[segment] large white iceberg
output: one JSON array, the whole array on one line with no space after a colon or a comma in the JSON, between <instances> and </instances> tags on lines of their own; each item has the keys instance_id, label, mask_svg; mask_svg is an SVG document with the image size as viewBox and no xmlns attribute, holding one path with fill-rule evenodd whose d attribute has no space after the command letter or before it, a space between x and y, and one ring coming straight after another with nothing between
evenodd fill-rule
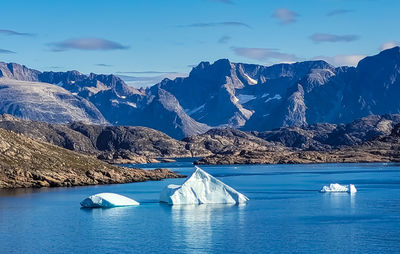
<instances>
[{"instance_id":1,"label":"large white iceberg","mask_svg":"<svg viewBox=\"0 0 400 254\"><path fill-rule=\"evenodd\" d=\"M93 195L92 195L80 202L81 206L87 208L106 208L124 206L131 206L138 205L140 204L136 201L127 197L118 194L112 193L101 193Z\"/></svg>"},{"instance_id":2,"label":"large white iceberg","mask_svg":"<svg viewBox=\"0 0 400 254\"><path fill-rule=\"evenodd\" d=\"M181 185L168 185L160 194L160 201L170 204L238 204L242 204L249 200L247 197L222 182L196 166L195 172Z\"/></svg>"},{"instance_id":3,"label":"large white iceberg","mask_svg":"<svg viewBox=\"0 0 400 254\"><path fill-rule=\"evenodd\" d=\"M339 192L356 193L357 191L357 190L354 185L355 184L345 185L341 185L337 183L333 183L328 186L323 186L323 188L319 191L322 192Z\"/></svg>"}]
</instances>

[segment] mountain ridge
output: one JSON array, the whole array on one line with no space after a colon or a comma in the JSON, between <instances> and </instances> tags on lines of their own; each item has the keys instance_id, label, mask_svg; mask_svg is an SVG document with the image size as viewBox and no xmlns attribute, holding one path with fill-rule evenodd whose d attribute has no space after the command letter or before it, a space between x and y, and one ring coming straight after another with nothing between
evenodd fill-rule
<instances>
[{"instance_id":1,"label":"mountain ridge","mask_svg":"<svg viewBox=\"0 0 400 254\"><path fill-rule=\"evenodd\" d=\"M144 126L159 130L177 139L204 133L211 128L230 127L248 131L263 131L281 127L302 126L319 123L344 123L373 114L400 113L400 103L397 99L400 89L400 47L395 47L364 59L355 67L335 67L322 60L307 61L290 64L279 64L268 66L231 62L227 59L221 59L214 62L202 62L192 69L188 77L171 80L166 79L146 89L137 89L130 87L121 79L114 75L91 74L87 75L75 71L61 72L41 72L16 64L0 63L0 75L29 82L44 82L56 85L92 103L107 121L113 125Z\"/></svg>"}]
</instances>

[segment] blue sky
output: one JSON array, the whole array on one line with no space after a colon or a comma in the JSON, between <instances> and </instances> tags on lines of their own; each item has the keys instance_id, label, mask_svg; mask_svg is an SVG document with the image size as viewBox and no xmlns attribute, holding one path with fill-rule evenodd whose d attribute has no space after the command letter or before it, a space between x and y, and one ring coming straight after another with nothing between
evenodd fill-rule
<instances>
[{"instance_id":1,"label":"blue sky","mask_svg":"<svg viewBox=\"0 0 400 254\"><path fill-rule=\"evenodd\" d=\"M381 49L396 45L400 41L399 20L400 1L396 0L251 0L196 0L124 1L120 0L106 1L47 1L43 0L29 1L1 0L2 20L0 26L0 61L20 63L39 70L64 71L74 69L84 73L114 73L130 76L173 76L177 73L188 73L192 66L202 61L214 61L221 58L227 58L234 62L242 62L269 65L281 62L289 62L316 59L324 59L335 65L353 65L364 56L378 53Z\"/></svg>"}]
</instances>

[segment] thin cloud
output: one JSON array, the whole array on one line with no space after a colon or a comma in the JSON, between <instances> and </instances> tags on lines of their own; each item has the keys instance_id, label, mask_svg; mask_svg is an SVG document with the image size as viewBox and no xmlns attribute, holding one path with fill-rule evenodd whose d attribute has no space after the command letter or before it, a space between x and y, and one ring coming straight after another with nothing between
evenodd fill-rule
<instances>
[{"instance_id":1,"label":"thin cloud","mask_svg":"<svg viewBox=\"0 0 400 254\"><path fill-rule=\"evenodd\" d=\"M177 74L178 72L162 71L154 71L151 70L147 71L120 71L116 73L123 74Z\"/></svg>"},{"instance_id":2,"label":"thin cloud","mask_svg":"<svg viewBox=\"0 0 400 254\"><path fill-rule=\"evenodd\" d=\"M95 64L96 66L105 67L110 67L114 66L112 65L101 63L97 64Z\"/></svg>"},{"instance_id":3,"label":"thin cloud","mask_svg":"<svg viewBox=\"0 0 400 254\"><path fill-rule=\"evenodd\" d=\"M339 35L323 33L316 33L312 35L311 34L310 39L316 43L331 42L351 42L359 39L359 36L350 34L348 35Z\"/></svg>"},{"instance_id":4,"label":"thin cloud","mask_svg":"<svg viewBox=\"0 0 400 254\"><path fill-rule=\"evenodd\" d=\"M172 80L179 77L186 77L189 75L182 73L175 72L173 73L166 73L153 76L138 76L120 75L116 75L119 77L124 80L127 84L133 87L139 88L142 87L147 87L151 86L160 82L164 79L167 78Z\"/></svg>"},{"instance_id":5,"label":"thin cloud","mask_svg":"<svg viewBox=\"0 0 400 254\"><path fill-rule=\"evenodd\" d=\"M336 55L336 56L329 57L331 56L318 56L313 58L313 60L323 60L335 66L357 66L358 62L367 56L365 55Z\"/></svg>"},{"instance_id":6,"label":"thin cloud","mask_svg":"<svg viewBox=\"0 0 400 254\"><path fill-rule=\"evenodd\" d=\"M232 47L232 49L236 55L242 56L251 59L259 60L260 61L271 60L275 59L284 62L292 62L300 60L300 58L293 54L283 53L278 50L279 49L263 48L250 48Z\"/></svg>"},{"instance_id":7,"label":"thin cloud","mask_svg":"<svg viewBox=\"0 0 400 254\"><path fill-rule=\"evenodd\" d=\"M400 46L400 42L396 41L390 41L383 43L380 47L380 51L381 51L392 48L398 46Z\"/></svg>"},{"instance_id":8,"label":"thin cloud","mask_svg":"<svg viewBox=\"0 0 400 254\"><path fill-rule=\"evenodd\" d=\"M327 16L334 16L348 13L353 12L354 12L354 10L344 9L337 9L333 10L327 13Z\"/></svg>"},{"instance_id":9,"label":"thin cloud","mask_svg":"<svg viewBox=\"0 0 400 254\"><path fill-rule=\"evenodd\" d=\"M4 49L0 49L0 54L16 54L16 52L9 50Z\"/></svg>"},{"instance_id":10,"label":"thin cloud","mask_svg":"<svg viewBox=\"0 0 400 254\"><path fill-rule=\"evenodd\" d=\"M63 51L71 49L82 50L103 50L101 51L110 50L124 50L130 48L127 46L125 46L119 43L104 39L100 38L72 38L74 39L70 39L58 42L50 43L49 46L52 47L52 51L57 52Z\"/></svg>"},{"instance_id":11,"label":"thin cloud","mask_svg":"<svg viewBox=\"0 0 400 254\"><path fill-rule=\"evenodd\" d=\"M212 0L210 1L217 2L227 4L233 4L233 1L229 0Z\"/></svg>"},{"instance_id":12,"label":"thin cloud","mask_svg":"<svg viewBox=\"0 0 400 254\"><path fill-rule=\"evenodd\" d=\"M200 28L211 27L226 26L230 26L243 27L250 28L252 27L247 24L242 22L232 21L229 21L225 22L217 22L199 23L195 23L187 25L179 26L182 27L191 27Z\"/></svg>"},{"instance_id":13,"label":"thin cloud","mask_svg":"<svg viewBox=\"0 0 400 254\"><path fill-rule=\"evenodd\" d=\"M275 11L272 15L272 17L278 19L281 24L285 25L293 23L297 21L297 17L300 16L295 12L289 9L285 8L280 8L276 10Z\"/></svg>"},{"instance_id":14,"label":"thin cloud","mask_svg":"<svg viewBox=\"0 0 400 254\"><path fill-rule=\"evenodd\" d=\"M23 33L11 30L5 29L0 29L0 34L11 36L34 36L34 34L30 33Z\"/></svg>"},{"instance_id":15,"label":"thin cloud","mask_svg":"<svg viewBox=\"0 0 400 254\"><path fill-rule=\"evenodd\" d=\"M57 66L49 66L45 68L48 69L61 69L65 67Z\"/></svg>"},{"instance_id":16,"label":"thin cloud","mask_svg":"<svg viewBox=\"0 0 400 254\"><path fill-rule=\"evenodd\" d=\"M223 36L218 40L218 43L225 44L229 42L231 38L230 36L225 36L227 35Z\"/></svg>"}]
</instances>

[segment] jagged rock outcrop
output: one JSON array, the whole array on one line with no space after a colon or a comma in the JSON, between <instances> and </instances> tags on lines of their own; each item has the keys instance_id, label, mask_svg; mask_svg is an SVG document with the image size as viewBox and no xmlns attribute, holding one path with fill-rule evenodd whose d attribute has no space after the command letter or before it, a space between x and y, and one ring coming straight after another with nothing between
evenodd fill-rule
<instances>
[{"instance_id":1,"label":"jagged rock outcrop","mask_svg":"<svg viewBox=\"0 0 400 254\"><path fill-rule=\"evenodd\" d=\"M26 67L26 66L14 63L8 63L0 62L0 78L5 78L23 81L38 81L38 76L40 73L40 71L34 70Z\"/></svg>"}]
</instances>

